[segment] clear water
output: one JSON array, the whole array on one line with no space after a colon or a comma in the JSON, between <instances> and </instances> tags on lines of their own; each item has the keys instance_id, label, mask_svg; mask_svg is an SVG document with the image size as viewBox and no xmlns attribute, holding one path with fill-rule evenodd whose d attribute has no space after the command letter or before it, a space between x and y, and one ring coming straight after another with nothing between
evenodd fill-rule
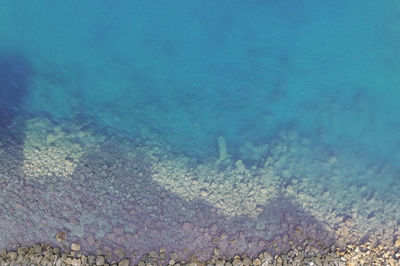
<instances>
[{"instance_id":1,"label":"clear water","mask_svg":"<svg viewBox=\"0 0 400 266\"><path fill-rule=\"evenodd\" d=\"M179 225L198 226L198 237L210 232L189 250L194 252L213 247L212 236L231 231L238 239L241 231L247 232L244 251L249 253L267 249L267 243L276 236L266 232L276 231L278 236L289 235L293 227L282 227L282 217L289 212L312 224L332 224L338 216L351 217L359 228L347 237L348 242L362 241L390 219L388 234L394 234L399 220L398 212L386 213L399 207L396 195L399 191L400 129L400 5L395 1L339 1L334 2L304 1L59 1L2 2L0 9L0 107L2 179L3 196L0 202L4 207L0 213L0 247L40 241L55 243L54 234L61 230L68 230L68 241L86 239L91 233L102 243L82 245L88 251L106 247L113 249L120 246L143 253L163 245L178 249L193 240ZM127 202L127 206L138 204L150 218L153 210L160 220L149 218L150 227L159 233L142 231L143 221L126 218L114 220L100 214L124 198L124 186L134 186L137 175L132 173L138 166L149 178L140 189L144 191L158 185L167 196L185 205L176 221L163 212L168 208L150 197L148 203ZM276 181L276 189L270 201L263 201L243 211L228 212L229 198L237 184L250 182L258 175L268 189ZM30 205L29 193L18 198L25 203L24 212L16 214L15 206L6 199L27 186L49 200L60 197L68 188L71 198L62 199L53 212L49 206ZM62 170L51 169L36 171L42 154L51 154L49 135L55 139ZM216 199L199 189L184 189L193 185L192 181L200 182L206 188L212 184L222 184L228 194ZM22 217L31 227L27 239L18 238L21 232L4 229ZM122 162L117 173L103 176L94 169L116 161ZM133 236L127 237L122 244L107 235L119 226ZM157 164L144 156L135 168L138 156L128 157L139 150L144 154L158 154ZM54 219L67 200L72 201L63 220ZM267 160L271 161L275 178L263 178ZM333 229L327 233L326 241L340 241ZM204 216L211 215L210 222L196 222L201 213L204 209ZM29 219L29 213L44 212L42 219ZM32 155L27 151L41 141L45 143ZM319 209L307 197L321 197ZM182 171L181 180L167 171L175 167L175 172ZM157 245L145 241L160 233ZM332 214L333 220L324 220L323 210ZM15 159L13 170L4 166ZM381 240L388 237L376 232L375 237ZM92 175L84 175L86 167L92 169ZM123 212L117 208L114 215L120 218ZM85 209L96 210L84 217ZM228 250L242 250L239 244ZM114 184L115 191L111 190L107 182ZM249 220L248 228L239 226ZM370 226L365 234L364 222ZM62 184L66 189L57 190Z\"/></svg>"}]
</instances>

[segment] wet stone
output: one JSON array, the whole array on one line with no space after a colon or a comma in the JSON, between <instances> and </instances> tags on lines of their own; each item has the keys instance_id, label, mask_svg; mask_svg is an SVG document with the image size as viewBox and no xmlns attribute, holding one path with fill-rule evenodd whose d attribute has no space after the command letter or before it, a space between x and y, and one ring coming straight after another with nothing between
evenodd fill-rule
<instances>
[{"instance_id":1,"label":"wet stone","mask_svg":"<svg viewBox=\"0 0 400 266\"><path fill-rule=\"evenodd\" d=\"M257 266L262 264L261 260L257 258L258 259L253 260L253 265Z\"/></svg>"},{"instance_id":2,"label":"wet stone","mask_svg":"<svg viewBox=\"0 0 400 266\"><path fill-rule=\"evenodd\" d=\"M68 234L64 231L62 231L57 234L56 235L56 239L58 242L62 242L66 239L67 235Z\"/></svg>"},{"instance_id":3,"label":"wet stone","mask_svg":"<svg viewBox=\"0 0 400 266\"><path fill-rule=\"evenodd\" d=\"M129 260L127 259L123 259L123 261L122 259L118 265L119 266L129 266Z\"/></svg>"},{"instance_id":4,"label":"wet stone","mask_svg":"<svg viewBox=\"0 0 400 266\"><path fill-rule=\"evenodd\" d=\"M27 254L31 254L30 255L35 253L35 252L33 247L29 249L27 253Z\"/></svg>"},{"instance_id":5,"label":"wet stone","mask_svg":"<svg viewBox=\"0 0 400 266\"><path fill-rule=\"evenodd\" d=\"M62 264L62 259L60 258L58 258L55 264L57 266L61 266Z\"/></svg>"},{"instance_id":6,"label":"wet stone","mask_svg":"<svg viewBox=\"0 0 400 266\"><path fill-rule=\"evenodd\" d=\"M34 250L35 254L41 254L42 250L42 246L37 244L35 245L34 246Z\"/></svg>"},{"instance_id":7,"label":"wet stone","mask_svg":"<svg viewBox=\"0 0 400 266\"><path fill-rule=\"evenodd\" d=\"M153 258L157 258L158 257L158 253L155 251L151 251L149 254L149 256Z\"/></svg>"},{"instance_id":8,"label":"wet stone","mask_svg":"<svg viewBox=\"0 0 400 266\"><path fill-rule=\"evenodd\" d=\"M44 256L48 258L53 254L53 252L52 248L47 249L44 253Z\"/></svg>"},{"instance_id":9,"label":"wet stone","mask_svg":"<svg viewBox=\"0 0 400 266\"><path fill-rule=\"evenodd\" d=\"M97 256L96 259L96 265L100 266L98 265L104 265L105 264L105 260L103 256Z\"/></svg>"},{"instance_id":10,"label":"wet stone","mask_svg":"<svg viewBox=\"0 0 400 266\"><path fill-rule=\"evenodd\" d=\"M95 256L93 255L89 255L88 258L88 262L89 264L93 264L93 263L95 260Z\"/></svg>"},{"instance_id":11,"label":"wet stone","mask_svg":"<svg viewBox=\"0 0 400 266\"><path fill-rule=\"evenodd\" d=\"M5 259L7 255L7 251L4 249L0 251L0 258L1 256L4 260Z\"/></svg>"},{"instance_id":12,"label":"wet stone","mask_svg":"<svg viewBox=\"0 0 400 266\"><path fill-rule=\"evenodd\" d=\"M245 258L244 258L242 262L244 266L248 266L252 264L252 261L247 257Z\"/></svg>"},{"instance_id":13,"label":"wet stone","mask_svg":"<svg viewBox=\"0 0 400 266\"><path fill-rule=\"evenodd\" d=\"M217 266L224 266L225 265L225 261L221 260L217 260L215 264Z\"/></svg>"},{"instance_id":14,"label":"wet stone","mask_svg":"<svg viewBox=\"0 0 400 266\"><path fill-rule=\"evenodd\" d=\"M9 257L11 261L15 261L17 257L17 252L9 252L8 254L8 258Z\"/></svg>"},{"instance_id":15,"label":"wet stone","mask_svg":"<svg viewBox=\"0 0 400 266\"><path fill-rule=\"evenodd\" d=\"M53 254L56 254L54 255L60 254L60 248L56 247L57 248L53 248Z\"/></svg>"},{"instance_id":16,"label":"wet stone","mask_svg":"<svg viewBox=\"0 0 400 266\"><path fill-rule=\"evenodd\" d=\"M50 262L48 258L43 258L41 262L42 265L46 265Z\"/></svg>"},{"instance_id":17,"label":"wet stone","mask_svg":"<svg viewBox=\"0 0 400 266\"><path fill-rule=\"evenodd\" d=\"M76 251L74 252L80 251L80 245L77 243L72 243L71 248L72 251Z\"/></svg>"},{"instance_id":18,"label":"wet stone","mask_svg":"<svg viewBox=\"0 0 400 266\"><path fill-rule=\"evenodd\" d=\"M41 256L37 256L39 257L36 257L35 261L34 259L35 263L40 264L43 259L43 257Z\"/></svg>"},{"instance_id":19,"label":"wet stone","mask_svg":"<svg viewBox=\"0 0 400 266\"><path fill-rule=\"evenodd\" d=\"M165 253L161 253L160 256L161 259L164 260L166 259L166 254Z\"/></svg>"},{"instance_id":20,"label":"wet stone","mask_svg":"<svg viewBox=\"0 0 400 266\"><path fill-rule=\"evenodd\" d=\"M123 249L121 248L117 248L114 252L114 254L118 256L120 259L125 257L126 255Z\"/></svg>"},{"instance_id":21,"label":"wet stone","mask_svg":"<svg viewBox=\"0 0 400 266\"><path fill-rule=\"evenodd\" d=\"M24 258L22 262L20 263L23 265L29 265L29 264L31 260L27 258Z\"/></svg>"},{"instance_id":22,"label":"wet stone","mask_svg":"<svg viewBox=\"0 0 400 266\"><path fill-rule=\"evenodd\" d=\"M239 258L235 258L232 263L233 266L242 266L243 265L241 260Z\"/></svg>"},{"instance_id":23,"label":"wet stone","mask_svg":"<svg viewBox=\"0 0 400 266\"><path fill-rule=\"evenodd\" d=\"M72 259L71 261L71 265L74 266L81 266L81 260L79 259Z\"/></svg>"},{"instance_id":24,"label":"wet stone","mask_svg":"<svg viewBox=\"0 0 400 266\"><path fill-rule=\"evenodd\" d=\"M19 247L17 250L18 255L23 255L29 250L25 247Z\"/></svg>"},{"instance_id":25,"label":"wet stone","mask_svg":"<svg viewBox=\"0 0 400 266\"><path fill-rule=\"evenodd\" d=\"M272 255L267 252L263 252L265 253L262 253L262 257L261 259L267 262L269 262L273 260L273 259Z\"/></svg>"}]
</instances>

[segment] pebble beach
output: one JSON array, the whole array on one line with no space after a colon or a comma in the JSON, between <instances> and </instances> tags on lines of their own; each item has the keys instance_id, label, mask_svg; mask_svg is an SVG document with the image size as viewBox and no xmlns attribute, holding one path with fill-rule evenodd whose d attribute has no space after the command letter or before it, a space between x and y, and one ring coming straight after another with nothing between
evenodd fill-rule
<instances>
[{"instance_id":1,"label":"pebble beach","mask_svg":"<svg viewBox=\"0 0 400 266\"><path fill-rule=\"evenodd\" d=\"M256 258L250 258L245 255L236 255L232 258L220 258L219 250L215 249L211 259L203 262L199 261L197 257L193 256L186 261L177 261L177 253L166 254L164 248L161 248L159 252L153 251L143 257L136 265L142 266L149 265L184 265L193 266L212 265L225 266L276 265L399 265L400 252L394 253L381 246L375 248L371 248L370 243L359 246L349 244L345 250L341 250L332 246L326 250L324 254L320 254L318 248L308 245L295 246L286 253L278 254L273 256L268 252L261 252ZM76 266L85 265L101 265L126 266L131 265L129 259L123 259L118 262L114 261L106 263L107 256L101 255L84 255L80 253L78 244L73 244L68 252L60 254L60 248L54 248L47 246L38 244L30 248L26 247L21 247L16 251L1 251L0 260L1 265L72 265Z\"/></svg>"}]
</instances>

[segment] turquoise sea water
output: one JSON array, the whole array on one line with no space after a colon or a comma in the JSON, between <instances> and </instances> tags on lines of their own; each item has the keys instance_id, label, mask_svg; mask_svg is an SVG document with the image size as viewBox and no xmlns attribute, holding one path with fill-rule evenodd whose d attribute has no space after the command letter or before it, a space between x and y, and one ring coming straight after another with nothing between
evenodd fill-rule
<instances>
[{"instance_id":1,"label":"turquoise sea water","mask_svg":"<svg viewBox=\"0 0 400 266\"><path fill-rule=\"evenodd\" d=\"M76 119L81 113L90 116L100 125L106 125L133 136L141 134L144 128L157 133L178 151L200 158L216 155L216 136L225 136L232 154L239 156L239 148L246 140L256 144L264 143L281 128L294 128L311 137L329 145L335 150L349 152L366 149L362 154L373 159L398 160L399 100L399 5L393 0L383 5L375 1L322 3L318 1L194 1L189 3L136 1L111 3L89 1L81 3L42 2L2 3L0 32L4 57L9 50L23 55L36 70L29 91L25 94L21 108L57 119Z\"/></svg>"},{"instance_id":2,"label":"turquoise sea water","mask_svg":"<svg viewBox=\"0 0 400 266\"><path fill-rule=\"evenodd\" d=\"M199 163L215 161L219 155L218 138L223 137L232 161L242 160L246 169L263 164L272 151L273 141L284 131L294 131L311 143L310 158L337 157L345 174L340 177L343 181L356 184L364 183L384 196L399 189L392 184L399 178L400 140L400 4L396 1L289 1L240 1L139 1L2 1L0 7L0 123L3 128L11 125L20 114L48 119L62 125L86 123L100 132L105 131L123 135L126 139L145 141L155 140L165 144L164 148L174 156L186 156ZM299 167L298 172L291 178L299 179L311 171L325 177L335 175L318 166L308 169ZM383 176L358 174L369 164L374 164Z\"/></svg>"}]
</instances>

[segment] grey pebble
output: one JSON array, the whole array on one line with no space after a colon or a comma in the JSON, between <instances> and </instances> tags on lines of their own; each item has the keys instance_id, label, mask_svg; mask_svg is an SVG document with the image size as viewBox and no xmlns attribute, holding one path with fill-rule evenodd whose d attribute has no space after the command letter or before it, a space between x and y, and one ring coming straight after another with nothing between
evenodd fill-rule
<instances>
[{"instance_id":1,"label":"grey pebble","mask_svg":"<svg viewBox=\"0 0 400 266\"><path fill-rule=\"evenodd\" d=\"M97 266L102 265L106 264L105 263L105 260L103 256L97 256L96 259L96 264Z\"/></svg>"}]
</instances>

